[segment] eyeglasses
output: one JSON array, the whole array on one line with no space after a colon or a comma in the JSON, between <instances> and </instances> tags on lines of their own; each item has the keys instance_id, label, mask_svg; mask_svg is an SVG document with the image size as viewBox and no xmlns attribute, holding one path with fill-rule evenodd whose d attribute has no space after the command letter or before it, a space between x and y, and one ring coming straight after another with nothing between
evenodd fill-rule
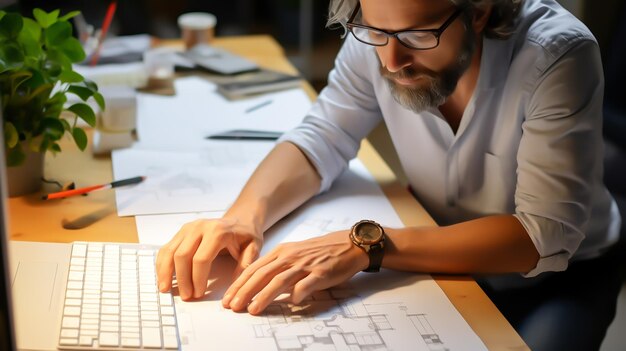
<instances>
[{"instance_id":1,"label":"eyeglasses","mask_svg":"<svg viewBox=\"0 0 626 351\"><path fill-rule=\"evenodd\" d=\"M411 49L420 50L426 50L436 48L439 44L440 38L442 34L453 21L463 12L462 9L457 9L438 29L408 30L395 32L391 32L376 28L359 24L353 22L360 9L360 3L358 3L346 25L348 29L356 39L365 44L376 46L383 46L387 45L390 37L394 37L404 46Z\"/></svg>"}]
</instances>

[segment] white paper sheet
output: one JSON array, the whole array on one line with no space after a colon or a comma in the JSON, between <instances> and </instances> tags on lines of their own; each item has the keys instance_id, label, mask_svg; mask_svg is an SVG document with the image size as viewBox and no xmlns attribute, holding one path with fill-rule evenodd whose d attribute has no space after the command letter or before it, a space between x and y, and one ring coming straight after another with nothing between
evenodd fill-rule
<instances>
[{"instance_id":1,"label":"white paper sheet","mask_svg":"<svg viewBox=\"0 0 626 351\"><path fill-rule=\"evenodd\" d=\"M221 307L221 299L232 278L234 261L226 255L214 261L211 280L205 296L201 301L183 302L179 297L175 297L178 326L183 350L205 350L208 344L215 349L244 350L364 350L486 350L485 346L460 315L429 275L403 273L384 270L376 275L360 273L343 285L315 294L298 307L286 301L278 301L269 306L263 316L253 316L246 313L235 313ZM264 254L281 242L298 241L337 230L347 229L357 220L365 218L373 219L386 226L399 227L402 223L378 185L360 161L356 160L350 163L350 170L342 175L328 192L315 198L270 229L265 235ZM220 215L216 212L167 215L136 216L140 243L162 245L176 233L182 223L199 218L213 218Z\"/></svg>"},{"instance_id":2,"label":"white paper sheet","mask_svg":"<svg viewBox=\"0 0 626 351\"><path fill-rule=\"evenodd\" d=\"M138 95L138 108L137 131L142 145L163 147L165 145L177 147L182 143L194 144L203 140L206 136L232 129L245 129L283 132L296 127L311 107L311 101L301 88L271 93L235 101L229 101L217 92L215 84L198 77L188 77L175 80L176 96L162 96L144 93ZM268 101L272 102L249 112L245 112Z\"/></svg>"},{"instance_id":3,"label":"white paper sheet","mask_svg":"<svg viewBox=\"0 0 626 351\"><path fill-rule=\"evenodd\" d=\"M176 151L148 150L135 148L114 151L112 155L113 171L115 179L123 179L138 176L147 176L146 180L140 184L116 189L116 203L119 216L210 211L222 211L228 208L235 199L255 168L273 147L273 143L237 142L225 142L194 151Z\"/></svg>"},{"instance_id":4,"label":"white paper sheet","mask_svg":"<svg viewBox=\"0 0 626 351\"><path fill-rule=\"evenodd\" d=\"M265 235L265 245L262 254L280 242L302 240L319 234L337 230L347 229L358 220L365 218L373 219L386 226L399 227L403 224L380 188L362 163L358 160L353 160L350 164L350 169L336 180L331 190L316 197L270 229ZM136 223L140 244L162 245L169 241L178 231L183 224L201 218L218 218L224 212L198 212L164 215L136 216Z\"/></svg>"},{"instance_id":5,"label":"white paper sheet","mask_svg":"<svg viewBox=\"0 0 626 351\"><path fill-rule=\"evenodd\" d=\"M175 300L180 339L183 350L206 350L209 344L211 349L224 350L423 350L469 350L473 351L486 350L485 346L450 302L436 283L429 275L405 273L384 270L376 274L360 273L344 284L328 290L316 293L299 306L292 305L287 300L275 302L268 307L263 315L255 316L245 313L236 313L223 308L220 300L230 282L234 263L229 257L222 256L214 263L207 295L200 301L184 302L176 295Z\"/></svg>"}]
</instances>

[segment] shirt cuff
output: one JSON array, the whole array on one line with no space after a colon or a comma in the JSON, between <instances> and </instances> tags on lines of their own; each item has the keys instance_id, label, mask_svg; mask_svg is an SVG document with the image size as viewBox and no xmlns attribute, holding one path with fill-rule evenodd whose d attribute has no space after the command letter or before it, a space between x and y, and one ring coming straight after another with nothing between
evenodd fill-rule
<instances>
[{"instance_id":1,"label":"shirt cuff","mask_svg":"<svg viewBox=\"0 0 626 351\"><path fill-rule=\"evenodd\" d=\"M536 276L544 272L551 272L564 271L568 268L569 254L565 253L561 253L545 257L541 257L534 268L530 271L521 275L526 278L531 278Z\"/></svg>"}]
</instances>

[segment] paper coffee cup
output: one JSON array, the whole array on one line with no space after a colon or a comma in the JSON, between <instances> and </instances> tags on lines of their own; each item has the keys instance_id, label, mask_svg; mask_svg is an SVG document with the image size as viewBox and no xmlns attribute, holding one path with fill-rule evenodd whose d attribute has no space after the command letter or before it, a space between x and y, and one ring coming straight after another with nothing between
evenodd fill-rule
<instances>
[{"instance_id":1,"label":"paper coffee cup","mask_svg":"<svg viewBox=\"0 0 626 351\"><path fill-rule=\"evenodd\" d=\"M178 24L181 30L183 40L187 49L191 48L198 44L206 44L211 42L214 37L217 20L213 14L200 12L193 12L180 15L178 18Z\"/></svg>"}]
</instances>

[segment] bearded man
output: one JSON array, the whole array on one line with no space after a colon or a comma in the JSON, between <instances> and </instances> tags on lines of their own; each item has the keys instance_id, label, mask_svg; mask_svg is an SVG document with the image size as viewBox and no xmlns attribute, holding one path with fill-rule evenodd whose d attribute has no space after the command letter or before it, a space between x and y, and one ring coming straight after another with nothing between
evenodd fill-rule
<instances>
[{"instance_id":1,"label":"bearded man","mask_svg":"<svg viewBox=\"0 0 626 351\"><path fill-rule=\"evenodd\" d=\"M329 25L341 25L348 33L325 88L300 126L283 136L249 181L223 219L198 221L185 225L160 252L157 263L161 291L169 290L174 271L183 300L203 297L212 260L224 249L238 261L238 276L221 301L226 308L258 314L281 293L290 292L295 304L314 292L341 283L360 271L378 271L380 267L413 272L474 274L496 304L533 350L597 350L613 317L619 282L610 272L615 259L608 250L617 240L621 220L614 201L602 182L602 123L603 75L598 45L587 28L553 0L332 0L330 6ZM258 259L265 230L313 196L328 189L356 155L362 139L382 120L386 124L413 193L441 227L382 228L372 222L360 222L362 242L350 228L301 242L282 245Z\"/></svg>"}]
</instances>

